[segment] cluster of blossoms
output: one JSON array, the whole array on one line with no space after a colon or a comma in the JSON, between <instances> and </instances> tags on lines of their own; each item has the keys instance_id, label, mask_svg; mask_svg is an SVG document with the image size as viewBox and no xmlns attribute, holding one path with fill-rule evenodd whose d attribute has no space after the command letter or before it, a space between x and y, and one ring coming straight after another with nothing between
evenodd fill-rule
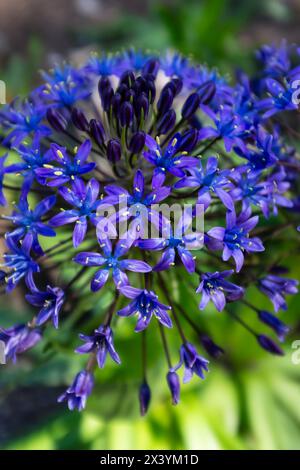
<instances>
[{"instance_id":1,"label":"cluster of blossoms","mask_svg":"<svg viewBox=\"0 0 300 470\"><path fill-rule=\"evenodd\" d=\"M248 287L254 285L272 301L275 312L287 308L285 295L297 293L297 281L288 278L284 269L276 263L261 262L261 252L273 247L265 243L271 232L293 227L296 238L300 161L289 139L283 140L289 129L287 112L296 113L298 109L297 94L293 85L300 77L299 50L282 43L280 48L265 46L257 54L260 65L259 73L252 78L239 71L234 84L229 83L216 72L195 64L178 54L155 55L132 51L108 56L94 56L79 70L66 64L42 75L46 83L36 89L24 100L17 99L0 111L1 144L4 149L0 161L0 203L5 206L9 194L18 199L11 214L4 211L6 251L4 255L0 277L4 293L10 293L21 283L27 290L25 298L37 311L28 323L0 329L0 340L4 342L6 359L13 359L41 341L46 326L57 328L72 312L72 307L87 289L78 288L83 278L90 277L87 296L101 296L106 289L114 294L104 318L97 319L97 329L81 333L76 353L87 355L86 367L78 373L73 382L58 401L67 401L70 409L83 409L93 388L95 368L104 368L108 355L117 364L121 363L114 326L118 317L136 316L135 332L141 333L143 340L141 358L143 373L139 394L141 414L146 414L151 397L146 368L146 334L149 324L157 324L167 362L167 381L174 405L178 403L180 392L179 370L183 369L183 383L188 382L194 374L204 380L209 362L204 356L218 357L225 352L201 326L200 312L188 312L173 297L169 282L170 271L194 290L199 299L199 309L204 310L209 302L246 328L266 351L280 355L284 353L275 340L251 327L232 310L231 303L242 302L257 315L258 321L271 328L281 342L290 329L276 315L250 303L245 297ZM166 332L172 327L177 329L181 343L177 363L173 358ZM185 212L176 221L157 210L160 203L170 206L175 204ZM197 333L204 357L187 337L183 322L188 322ZM74 277L65 279L60 274L60 267L73 265ZM207 230L192 229L205 216ZM156 235L148 236L149 227L155 228Z\"/></svg>"}]
</instances>

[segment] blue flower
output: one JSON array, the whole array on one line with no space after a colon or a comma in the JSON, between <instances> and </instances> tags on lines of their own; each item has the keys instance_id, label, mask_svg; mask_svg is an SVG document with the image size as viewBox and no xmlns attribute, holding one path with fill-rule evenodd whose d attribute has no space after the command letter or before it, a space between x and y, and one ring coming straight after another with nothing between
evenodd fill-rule
<instances>
[{"instance_id":1,"label":"blue flower","mask_svg":"<svg viewBox=\"0 0 300 470\"><path fill-rule=\"evenodd\" d=\"M46 184L46 179L37 174L37 169L42 168L44 164L48 164L52 159L52 151L46 151L44 153L40 142L41 138L40 134L36 134L33 139L30 145L21 144L15 148L18 154L21 158L23 162L16 163L4 168L4 173L11 174L21 174L24 179L22 184L21 197L25 197L30 190L32 185L35 180L42 185Z\"/></svg>"},{"instance_id":2,"label":"blue flower","mask_svg":"<svg viewBox=\"0 0 300 470\"><path fill-rule=\"evenodd\" d=\"M15 363L18 355L32 348L40 341L42 337L41 332L38 328L32 328L24 324L20 324L7 329L0 328L0 341L4 341L5 347L4 352L6 360L11 360Z\"/></svg>"},{"instance_id":3,"label":"blue flower","mask_svg":"<svg viewBox=\"0 0 300 470\"><path fill-rule=\"evenodd\" d=\"M94 385L94 379L93 374L85 370L83 370L77 374L73 382L69 388L58 398L58 402L68 402L68 408L71 410L77 409L81 411L85 408L87 399L91 393Z\"/></svg>"},{"instance_id":4,"label":"blue flower","mask_svg":"<svg viewBox=\"0 0 300 470\"><path fill-rule=\"evenodd\" d=\"M226 228L216 227L208 231L208 235L218 241L222 242L223 248L223 260L227 261L232 257L234 258L236 265L236 271L239 272L243 266L244 260L244 251L249 252L256 252L265 251L261 240L257 237L249 238L249 232L258 224L258 216L249 217L252 211L248 210L241 213L237 219L235 211L228 211L226 218Z\"/></svg>"},{"instance_id":5,"label":"blue flower","mask_svg":"<svg viewBox=\"0 0 300 470\"><path fill-rule=\"evenodd\" d=\"M25 239L31 236L32 248L35 253L42 255L43 251L38 240L38 235L49 237L55 237L56 233L53 229L49 227L42 221L42 217L53 207L56 201L56 196L52 195L39 202L33 210L30 210L27 198L22 198L16 206L16 210L14 210L11 216L5 216L5 218L12 221L17 228L11 232L7 233L6 236L17 240Z\"/></svg>"},{"instance_id":6,"label":"blue flower","mask_svg":"<svg viewBox=\"0 0 300 470\"><path fill-rule=\"evenodd\" d=\"M102 325L97 329L95 329L94 334L89 336L82 334L79 335L80 339L86 343L78 348L74 351L81 354L95 352L99 368L103 368L106 362L107 354L111 356L112 360L120 365L121 361L114 347L113 337L113 333L111 329L108 325Z\"/></svg>"},{"instance_id":7,"label":"blue flower","mask_svg":"<svg viewBox=\"0 0 300 470\"><path fill-rule=\"evenodd\" d=\"M51 130L41 122L45 116L45 106L37 105L29 101L25 101L20 104L19 109L17 106L19 102L15 101L11 104L6 106L0 113L0 122L4 129L8 129L9 132L2 142L2 145L7 146L12 146L16 147L30 134L34 132L39 134L41 136L48 136L51 134Z\"/></svg>"},{"instance_id":8,"label":"blue flower","mask_svg":"<svg viewBox=\"0 0 300 470\"><path fill-rule=\"evenodd\" d=\"M41 291L36 288L32 290L31 294L26 294L26 300L32 305L38 307L42 307L38 314L35 322L37 326L44 324L51 318L55 328L58 328L59 316L60 311L63 305L65 295L63 289L56 287L47 286L45 293Z\"/></svg>"},{"instance_id":9,"label":"blue flower","mask_svg":"<svg viewBox=\"0 0 300 470\"><path fill-rule=\"evenodd\" d=\"M62 185L70 181L74 181L76 177L88 173L94 169L96 165L94 162L86 163L86 161L91 151L91 142L87 139L76 151L76 153L72 159L67 153L66 148L60 146L56 144L52 144L51 147L53 159L60 164L60 166L56 166L48 164L44 164L43 167L36 170L38 175L48 180L47 185L51 187Z\"/></svg>"},{"instance_id":10,"label":"blue flower","mask_svg":"<svg viewBox=\"0 0 300 470\"><path fill-rule=\"evenodd\" d=\"M264 120L271 117L279 112L297 110L299 106L293 102L293 94L295 90L290 87L292 86L284 86L276 80L269 78L265 81L268 90L272 97L261 100L258 104L258 109L264 109L268 110L263 114Z\"/></svg>"},{"instance_id":11,"label":"blue flower","mask_svg":"<svg viewBox=\"0 0 300 470\"><path fill-rule=\"evenodd\" d=\"M164 182L168 172L177 177L182 177L185 175L184 170L185 170L198 165L198 158L186 156L186 152L180 147L183 139L181 134L177 133L163 151L158 142L149 135L146 136L145 144L149 151L144 151L143 155L146 160L155 166L154 175L154 186L157 187L161 186ZM179 151L180 154L176 156Z\"/></svg>"},{"instance_id":12,"label":"blue flower","mask_svg":"<svg viewBox=\"0 0 300 470\"><path fill-rule=\"evenodd\" d=\"M259 280L258 285L259 289L271 300L274 306L275 311L278 312L280 309L287 310L287 305L284 296L288 294L292 295L298 293L298 289L297 287L299 283L297 280L284 278L273 274L270 274L266 276Z\"/></svg>"},{"instance_id":13,"label":"blue flower","mask_svg":"<svg viewBox=\"0 0 300 470\"><path fill-rule=\"evenodd\" d=\"M219 116L210 110L206 109L206 111L209 115L209 117L213 120L215 127L207 126L200 129L198 136L199 141L210 139L218 139L222 138L224 143L225 149L228 152L230 152L233 146L244 148L244 145L242 140L244 128L242 123L238 120L237 116L233 115L230 111L223 109L220 111Z\"/></svg>"},{"instance_id":14,"label":"blue flower","mask_svg":"<svg viewBox=\"0 0 300 470\"><path fill-rule=\"evenodd\" d=\"M183 383L186 383L190 381L194 373L202 379L206 378L203 373L208 371L208 365L209 361L203 357L198 354L194 346L190 343L186 342L181 346L180 351L180 360L178 364L173 368L174 371L178 370L182 366L184 366L184 374Z\"/></svg>"},{"instance_id":15,"label":"blue flower","mask_svg":"<svg viewBox=\"0 0 300 470\"><path fill-rule=\"evenodd\" d=\"M278 160L278 155L276 155L274 145L274 136L266 132L259 126L256 137L255 143L256 145L255 150L249 149L245 146L243 148L239 147L234 148L235 152L242 157L248 160L246 168L250 170L255 173L263 170L270 167L275 164Z\"/></svg>"},{"instance_id":16,"label":"blue flower","mask_svg":"<svg viewBox=\"0 0 300 470\"><path fill-rule=\"evenodd\" d=\"M210 300L213 302L218 311L222 311L225 307L227 301L234 301L240 299L244 294L244 289L237 285L225 280L225 278L229 277L233 272L233 270L227 270L227 271L211 273L205 273L201 275L202 280L199 286L196 291L198 293L202 293L202 298L199 307L200 311L204 309Z\"/></svg>"},{"instance_id":17,"label":"blue flower","mask_svg":"<svg viewBox=\"0 0 300 470\"><path fill-rule=\"evenodd\" d=\"M137 170L134 177L132 194L127 189L114 185L109 185L105 186L105 190L108 195L103 199L103 203L122 206L115 217L111 222L123 222L130 219L134 222L131 226L131 236L135 235L138 238L143 236L145 230L148 226L149 221L157 227L160 227L161 219L159 213L151 206L164 200L170 194L171 188L167 186L161 186L157 187L155 184L155 179L152 180L152 191L145 195L145 179L141 170Z\"/></svg>"},{"instance_id":18,"label":"blue flower","mask_svg":"<svg viewBox=\"0 0 300 470\"><path fill-rule=\"evenodd\" d=\"M80 80L77 84L74 80L68 81L62 81L54 84L48 83L44 86L41 91L41 95L47 105L47 102L51 103L51 106L60 107L72 107L76 103L81 100L86 100L90 96L91 92L89 88L85 88Z\"/></svg>"},{"instance_id":19,"label":"blue flower","mask_svg":"<svg viewBox=\"0 0 300 470\"><path fill-rule=\"evenodd\" d=\"M89 218L95 226L98 221L96 214L97 207L101 204L101 200L97 199L100 188L98 181L92 178L85 187L83 180L78 178L72 185L72 189L65 187L59 188L59 193L63 198L66 201L76 209L64 210L52 218L49 223L54 227L62 226L63 225L76 222L73 234L73 243L74 247L78 247L84 239L86 234Z\"/></svg>"},{"instance_id":20,"label":"blue flower","mask_svg":"<svg viewBox=\"0 0 300 470\"><path fill-rule=\"evenodd\" d=\"M163 304L158 301L158 296L153 291L149 291L145 289L139 289L129 286L122 286L120 289L123 295L132 300L129 305L118 311L118 315L128 317L137 314L138 318L135 331L139 332L147 328L153 315L154 315L162 325L168 328L172 328L172 322L167 312L171 307Z\"/></svg>"},{"instance_id":21,"label":"blue flower","mask_svg":"<svg viewBox=\"0 0 300 470\"><path fill-rule=\"evenodd\" d=\"M102 267L102 269L98 270L94 275L91 282L91 290L95 292L101 289L106 283L108 279L110 271L112 271L113 280L117 288L119 288L123 285L128 284L128 279L125 273L127 270L140 273L151 272L151 267L143 261L132 259L118 259L127 253L132 245L133 241L132 239L119 239L113 251L110 239L106 235L103 239L99 234L98 240L103 253L102 254L91 252L83 252L76 255L74 259L75 262L84 266Z\"/></svg>"},{"instance_id":22,"label":"blue flower","mask_svg":"<svg viewBox=\"0 0 300 470\"><path fill-rule=\"evenodd\" d=\"M3 192L3 184L4 176L6 172L6 168L4 166L6 160L8 156L8 154L5 154L0 157L0 205L2 206L6 205L6 200L5 196Z\"/></svg>"},{"instance_id":23,"label":"blue flower","mask_svg":"<svg viewBox=\"0 0 300 470\"><path fill-rule=\"evenodd\" d=\"M172 227L169 220L164 222L162 229L162 238L138 240L137 245L142 249L158 251L164 250L162 257L153 269L155 271L160 271L168 269L175 264L176 253L178 254L185 268L191 275L195 270L195 258L190 251L200 249L203 245L204 237L202 233L191 231L193 218L191 213L190 215L187 209L178 221L173 234Z\"/></svg>"},{"instance_id":24,"label":"blue flower","mask_svg":"<svg viewBox=\"0 0 300 470\"><path fill-rule=\"evenodd\" d=\"M10 270L6 277L7 287L7 291L10 291L14 289L20 280L24 277L29 288L35 285L32 278L34 272L39 272L40 268L38 264L34 261L30 255L31 248L32 244L32 234L23 241L22 245L19 245L12 237L7 237L6 243L11 252L3 254L4 262L2 265Z\"/></svg>"},{"instance_id":25,"label":"blue flower","mask_svg":"<svg viewBox=\"0 0 300 470\"><path fill-rule=\"evenodd\" d=\"M178 189L181 188L199 187L198 196L198 204L203 204L206 211L211 202L211 198L210 193L216 194L218 198L222 201L226 208L230 210L234 210L234 205L231 196L224 190L231 188L232 184L229 180L230 170L220 170L218 167L218 159L212 156L208 158L205 171L201 162L198 162L198 167L189 170L190 176L187 176L175 183L174 188Z\"/></svg>"}]
</instances>

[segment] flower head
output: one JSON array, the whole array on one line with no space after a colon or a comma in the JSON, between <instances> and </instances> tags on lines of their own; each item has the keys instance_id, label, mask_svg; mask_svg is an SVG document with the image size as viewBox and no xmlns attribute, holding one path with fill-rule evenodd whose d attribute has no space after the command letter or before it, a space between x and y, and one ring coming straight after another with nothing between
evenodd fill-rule
<instances>
[{"instance_id":1,"label":"flower head","mask_svg":"<svg viewBox=\"0 0 300 470\"><path fill-rule=\"evenodd\" d=\"M85 370L83 370L77 374L71 386L67 388L66 392L61 395L58 399L58 402L62 402L66 401L70 410L78 409L80 412L84 409L86 405L86 401L88 397L91 393L94 385L94 378L92 374Z\"/></svg>"},{"instance_id":2,"label":"flower head","mask_svg":"<svg viewBox=\"0 0 300 470\"><path fill-rule=\"evenodd\" d=\"M26 300L32 305L37 307L41 307L36 319L36 325L41 325L48 321L51 318L55 328L58 328L59 316L60 311L63 305L65 295L63 289L56 287L47 286L46 291L41 291L36 288L29 294L26 295Z\"/></svg>"},{"instance_id":3,"label":"flower head","mask_svg":"<svg viewBox=\"0 0 300 470\"><path fill-rule=\"evenodd\" d=\"M202 293L202 297L201 301L199 305L200 310L204 309L210 300L213 302L218 311L222 311L225 307L226 303L226 300L232 301L240 299L244 293L244 289L241 287L226 280L225 279L230 276L233 272L233 270L229 270L227 271L211 273L205 273L201 275L202 280L196 292L198 293Z\"/></svg>"},{"instance_id":4,"label":"flower head","mask_svg":"<svg viewBox=\"0 0 300 470\"><path fill-rule=\"evenodd\" d=\"M34 347L42 338L41 331L37 328L32 328L24 324L19 324L7 329L0 328L0 340L4 342L5 346L4 352L6 360L11 360L15 363L18 355Z\"/></svg>"},{"instance_id":5,"label":"flower head","mask_svg":"<svg viewBox=\"0 0 300 470\"><path fill-rule=\"evenodd\" d=\"M97 361L100 368L104 367L106 360L107 354L111 355L112 360L120 365L121 361L114 347L113 338L113 333L110 327L106 325L102 325L94 331L94 334L89 336L81 334L79 335L80 339L86 343L75 350L78 353L82 354L94 352L96 353Z\"/></svg>"},{"instance_id":6,"label":"flower head","mask_svg":"<svg viewBox=\"0 0 300 470\"><path fill-rule=\"evenodd\" d=\"M147 328L153 315L154 315L161 324L166 327L171 328L172 324L171 320L167 312L171 307L163 304L158 301L158 297L154 292L135 288L130 286L125 286L121 288L121 292L128 298L132 299L129 305L118 311L118 315L128 317L137 314L138 316L137 324L135 330L137 333Z\"/></svg>"}]
</instances>

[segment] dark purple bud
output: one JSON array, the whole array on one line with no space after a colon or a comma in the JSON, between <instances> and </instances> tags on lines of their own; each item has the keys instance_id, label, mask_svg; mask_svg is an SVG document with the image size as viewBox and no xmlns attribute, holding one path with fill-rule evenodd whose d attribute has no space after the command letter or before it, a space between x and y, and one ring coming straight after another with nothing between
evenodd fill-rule
<instances>
[{"instance_id":1,"label":"dark purple bud","mask_svg":"<svg viewBox=\"0 0 300 470\"><path fill-rule=\"evenodd\" d=\"M141 152L145 144L146 135L145 132L141 131L137 132L136 132L132 137L130 141L129 148L130 151L134 154Z\"/></svg>"},{"instance_id":2,"label":"dark purple bud","mask_svg":"<svg viewBox=\"0 0 300 470\"><path fill-rule=\"evenodd\" d=\"M100 94L101 101L104 111L108 111L110 107L112 97L113 97L114 93L113 89L109 80L106 76L105 78L101 78L98 85L99 94Z\"/></svg>"},{"instance_id":3,"label":"dark purple bud","mask_svg":"<svg viewBox=\"0 0 300 470\"><path fill-rule=\"evenodd\" d=\"M198 89L198 96L199 94L201 104L208 104L212 100L214 96L216 91L216 87L215 83L211 80L208 80L208 81L202 84Z\"/></svg>"},{"instance_id":4,"label":"dark purple bud","mask_svg":"<svg viewBox=\"0 0 300 470\"><path fill-rule=\"evenodd\" d=\"M102 98L103 93L109 89L111 88L111 84L109 78L107 77L102 77L99 81L98 85L98 89L100 97Z\"/></svg>"},{"instance_id":5,"label":"dark purple bud","mask_svg":"<svg viewBox=\"0 0 300 470\"><path fill-rule=\"evenodd\" d=\"M181 114L184 119L188 119L192 117L198 109L200 104L200 98L198 94L199 93L192 93L187 99L184 104L182 109Z\"/></svg>"},{"instance_id":6,"label":"dark purple bud","mask_svg":"<svg viewBox=\"0 0 300 470\"><path fill-rule=\"evenodd\" d=\"M141 76L138 76L132 88L133 89L134 89L136 93L139 93L146 90L147 89L146 87L147 83L145 78Z\"/></svg>"},{"instance_id":7,"label":"dark purple bud","mask_svg":"<svg viewBox=\"0 0 300 470\"><path fill-rule=\"evenodd\" d=\"M128 87L131 88L133 85L135 81L135 76L133 71L132 70L128 70L123 73L120 79L120 84L124 84Z\"/></svg>"},{"instance_id":8,"label":"dark purple bud","mask_svg":"<svg viewBox=\"0 0 300 470\"><path fill-rule=\"evenodd\" d=\"M115 115L117 116L119 115L120 105L121 107L122 98L121 94L117 92L117 93L112 97L111 102L112 109Z\"/></svg>"},{"instance_id":9,"label":"dark purple bud","mask_svg":"<svg viewBox=\"0 0 300 470\"><path fill-rule=\"evenodd\" d=\"M156 96L156 88L154 80L152 75L148 75L144 77L146 79L146 83L145 92L150 103L151 104L153 104L154 101Z\"/></svg>"},{"instance_id":10,"label":"dark purple bud","mask_svg":"<svg viewBox=\"0 0 300 470\"><path fill-rule=\"evenodd\" d=\"M125 101L127 101L131 103L134 101L136 94L136 92L132 89L128 89L126 93L124 94L123 99Z\"/></svg>"},{"instance_id":11,"label":"dark purple bud","mask_svg":"<svg viewBox=\"0 0 300 470\"><path fill-rule=\"evenodd\" d=\"M123 99L127 93L129 89L125 84L121 84L117 87L116 92L117 93L119 93L122 97Z\"/></svg>"},{"instance_id":12,"label":"dark purple bud","mask_svg":"<svg viewBox=\"0 0 300 470\"><path fill-rule=\"evenodd\" d=\"M102 100L102 105L105 112L108 112L110 108L112 99L114 95L114 92L112 88L109 88L104 92Z\"/></svg>"},{"instance_id":13,"label":"dark purple bud","mask_svg":"<svg viewBox=\"0 0 300 470\"><path fill-rule=\"evenodd\" d=\"M0 270L0 286L5 280L5 276L6 278L7 273L2 270Z\"/></svg>"},{"instance_id":14,"label":"dark purple bud","mask_svg":"<svg viewBox=\"0 0 300 470\"><path fill-rule=\"evenodd\" d=\"M122 151L120 142L116 139L112 139L108 142L107 149L107 157L110 162L114 164L118 162L121 158L121 153Z\"/></svg>"},{"instance_id":15,"label":"dark purple bud","mask_svg":"<svg viewBox=\"0 0 300 470\"><path fill-rule=\"evenodd\" d=\"M145 415L147 412L149 405L151 397L151 391L147 382L143 382L143 383L140 387L139 391L140 411L141 416L145 416Z\"/></svg>"},{"instance_id":16,"label":"dark purple bud","mask_svg":"<svg viewBox=\"0 0 300 470\"><path fill-rule=\"evenodd\" d=\"M279 355L284 355L284 353L282 349L269 337L261 334L262 335L257 335L257 340L260 346L264 349L272 354Z\"/></svg>"},{"instance_id":17,"label":"dark purple bud","mask_svg":"<svg viewBox=\"0 0 300 470\"><path fill-rule=\"evenodd\" d=\"M183 83L181 79L179 78L175 78L173 79L165 85L163 89L165 89L169 88L172 92L174 96L178 95L182 89L183 85Z\"/></svg>"},{"instance_id":18,"label":"dark purple bud","mask_svg":"<svg viewBox=\"0 0 300 470\"><path fill-rule=\"evenodd\" d=\"M277 335L279 340L283 341L288 332L289 332L290 328L277 317L274 315L266 311L259 311L258 313L258 317L263 323L267 325L275 331Z\"/></svg>"},{"instance_id":19,"label":"dark purple bud","mask_svg":"<svg viewBox=\"0 0 300 470\"><path fill-rule=\"evenodd\" d=\"M82 131L87 131L89 128L89 124L87 119L83 111L77 108L73 108L71 118L72 116L72 121L75 127Z\"/></svg>"},{"instance_id":20,"label":"dark purple bud","mask_svg":"<svg viewBox=\"0 0 300 470\"><path fill-rule=\"evenodd\" d=\"M159 67L159 62L157 59L153 58L151 58L145 63L142 69L142 75L151 75L154 77L156 77Z\"/></svg>"},{"instance_id":21,"label":"dark purple bud","mask_svg":"<svg viewBox=\"0 0 300 470\"><path fill-rule=\"evenodd\" d=\"M178 147L178 151L183 151L190 152L194 149L197 144L198 140L198 131L194 129L190 129L183 134L180 142L180 146Z\"/></svg>"},{"instance_id":22,"label":"dark purple bud","mask_svg":"<svg viewBox=\"0 0 300 470\"><path fill-rule=\"evenodd\" d=\"M142 93L138 98L135 103L135 110L137 118L140 119L142 115L145 117L147 117L149 109L149 102L147 98L145 93Z\"/></svg>"},{"instance_id":23,"label":"dark purple bud","mask_svg":"<svg viewBox=\"0 0 300 470\"><path fill-rule=\"evenodd\" d=\"M67 121L63 115L57 110L55 109L49 108L47 111L47 117L48 121L53 129L58 132L62 132L66 130L67 126Z\"/></svg>"},{"instance_id":24,"label":"dark purple bud","mask_svg":"<svg viewBox=\"0 0 300 470\"><path fill-rule=\"evenodd\" d=\"M165 113L169 110L172 105L174 97L174 95L170 88L166 88L162 90L160 97L157 103L157 109L159 114L161 115Z\"/></svg>"},{"instance_id":25,"label":"dark purple bud","mask_svg":"<svg viewBox=\"0 0 300 470\"><path fill-rule=\"evenodd\" d=\"M101 122L95 119L92 119L89 124L89 129L91 137L92 137L99 146L101 146L104 144L105 140L105 131L103 126Z\"/></svg>"},{"instance_id":26,"label":"dark purple bud","mask_svg":"<svg viewBox=\"0 0 300 470\"><path fill-rule=\"evenodd\" d=\"M132 104L126 101L127 102L122 103L121 108L120 106L120 111L119 115L121 126L124 127L128 126L132 123L133 117L134 111L133 113L133 108Z\"/></svg>"},{"instance_id":27,"label":"dark purple bud","mask_svg":"<svg viewBox=\"0 0 300 470\"><path fill-rule=\"evenodd\" d=\"M214 342L209 336L205 335L201 335L200 340L202 345L208 354L212 357L216 359L220 357L223 353L224 355L224 350L215 343Z\"/></svg>"},{"instance_id":28,"label":"dark purple bud","mask_svg":"<svg viewBox=\"0 0 300 470\"><path fill-rule=\"evenodd\" d=\"M157 124L157 131L158 135L165 134L172 130L175 124L176 120L176 115L175 110L171 109L165 113L159 120Z\"/></svg>"},{"instance_id":29,"label":"dark purple bud","mask_svg":"<svg viewBox=\"0 0 300 470\"><path fill-rule=\"evenodd\" d=\"M188 121L188 122L192 128L198 130L202 129L203 126L198 116L194 115Z\"/></svg>"},{"instance_id":30,"label":"dark purple bud","mask_svg":"<svg viewBox=\"0 0 300 470\"><path fill-rule=\"evenodd\" d=\"M173 371L169 371L167 375L167 380L169 388L171 392L173 405L177 405L179 403L180 393L180 382L179 377L177 373Z\"/></svg>"}]
</instances>

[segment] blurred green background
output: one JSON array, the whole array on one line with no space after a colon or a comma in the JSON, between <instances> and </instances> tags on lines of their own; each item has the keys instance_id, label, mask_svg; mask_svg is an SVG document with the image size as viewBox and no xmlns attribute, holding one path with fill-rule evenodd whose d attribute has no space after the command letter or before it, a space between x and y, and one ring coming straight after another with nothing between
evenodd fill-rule
<instances>
[{"instance_id":1,"label":"blurred green background","mask_svg":"<svg viewBox=\"0 0 300 470\"><path fill-rule=\"evenodd\" d=\"M259 349L254 339L224 314L219 314L211 307L200 313L197 307L197 300L183 280L179 285L170 278L170 287L191 317L209 328L215 340L226 349L226 354L219 362L211 361L209 374L203 383L196 379L183 388L180 406L172 407L164 377L166 365L157 331L152 324L150 330L150 377L152 401L149 413L145 418L138 417L137 388L140 380L139 335L132 335L132 323L123 321L116 340L124 365L118 368L109 362L106 370L97 372L97 387L88 404L87 410L81 414L68 412L64 407L56 404L56 397L79 369L81 360L69 349L70 333L75 347L80 326L74 326L76 317L62 327L59 337L49 330L45 344L20 359L16 366L0 367L0 446L7 449L300 449L300 413L299 404L300 366L292 363L293 341L300 337L299 295L289 300L289 312L281 314L283 320L296 326L285 344L286 355L283 359L270 357ZM40 81L38 71L64 59L79 63L93 50L117 50L130 46L154 50L176 49L210 66L216 66L229 77L236 67L253 68L253 50L262 43L279 42L282 37L299 44L300 5L298 0L261 0L257 1L225 0L144 1L134 0L116 1L90 0L0 0L0 79L6 81L8 100L16 95L23 95ZM267 252L265 262L270 263L282 256L291 270L290 277L299 278L299 257L288 257L296 243L295 234L290 232L290 246L283 245L280 235L268 242L272 247L272 260ZM7 326L30 317L30 312L17 295L14 300L0 306L1 326ZM271 309L270 303L254 290L248 294L251 301L262 308ZM109 294L91 306L99 316L110 302ZM238 305L237 313L254 324L256 315ZM174 336L173 353L175 358L177 340ZM196 343L197 339L190 331L190 339Z\"/></svg>"}]
</instances>

